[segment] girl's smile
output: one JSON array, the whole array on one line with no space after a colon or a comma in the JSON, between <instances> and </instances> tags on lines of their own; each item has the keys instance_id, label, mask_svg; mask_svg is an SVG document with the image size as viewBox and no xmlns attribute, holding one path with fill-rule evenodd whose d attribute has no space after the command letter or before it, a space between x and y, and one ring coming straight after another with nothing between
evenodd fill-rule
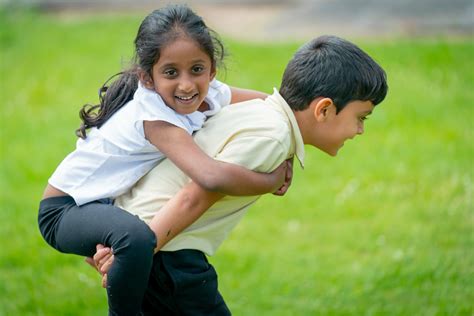
<instances>
[{"instance_id":1,"label":"girl's smile","mask_svg":"<svg viewBox=\"0 0 474 316\"><path fill-rule=\"evenodd\" d=\"M190 96L176 96L174 97L179 100L177 101L185 104L190 104L198 97L198 93L195 94Z\"/></svg>"},{"instance_id":2,"label":"girl's smile","mask_svg":"<svg viewBox=\"0 0 474 316\"><path fill-rule=\"evenodd\" d=\"M152 68L152 81L145 85L147 88L155 90L162 98L166 104L179 114L189 114L197 110L201 106L208 91L210 81L215 77L215 69L210 58L207 53L203 51L198 43L190 38L183 36L166 45L161 49L159 58Z\"/></svg>"}]
</instances>

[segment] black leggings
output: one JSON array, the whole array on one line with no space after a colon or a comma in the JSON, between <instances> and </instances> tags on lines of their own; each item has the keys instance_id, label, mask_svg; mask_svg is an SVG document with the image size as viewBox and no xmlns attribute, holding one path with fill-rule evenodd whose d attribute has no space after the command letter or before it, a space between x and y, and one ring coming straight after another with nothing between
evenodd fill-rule
<instances>
[{"instance_id":1,"label":"black leggings","mask_svg":"<svg viewBox=\"0 0 474 316\"><path fill-rule=\"evenodd\" d=\"M155 235L145 223L137 217L111 204L109 200L95 201L78 207L70 196L46 198L41 201L38 216L39 228L45 240L53 247L61 252L91 257L95 254L97 244L102 244L113 249L114 257L114 262L108 273L107 288L109 311L109 315L135 315L140 313L143 297L147 286L153 258L153 251L156 245Z\"/></svg>"}]
</instances>

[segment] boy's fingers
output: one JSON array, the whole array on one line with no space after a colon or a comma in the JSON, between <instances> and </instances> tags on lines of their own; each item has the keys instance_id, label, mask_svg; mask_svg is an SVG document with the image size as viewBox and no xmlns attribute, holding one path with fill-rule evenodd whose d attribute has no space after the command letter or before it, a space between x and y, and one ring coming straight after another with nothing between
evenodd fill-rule
<instances>
[{"instance_id":1,"label":"boy's fingers","mask_svg":"<svg viewBox=\"0 0 474 316\"><path fill-rule=\"evenodd\" d=\"M103 274L107 274L110 268L114 261L114 256L112 255L110 256L109 256L107 260L100 266L100 272Z\"/></svg>"},{"instance_id":2,"label":"boy's fingers","mask_svg":"<svg viewBox=\"0 0 474 316\"><path fill-rule=\"evenodd\" d=\"M105 254L97 263L97 266L100 270L104 264L109 260L110 260L111 256L113 256L113 254L109 252L110 253Z\"/></svg>"},{"instance_id":3,"label":"boy's fingers","mask_svg":"<svg viewBox=\"0 0 474 316\"><path fill-rule=\"evenodd\" d=\"M106 260L108 259L106 258L110 255L111 249L107 247L103 247L102 245L97 245L97 252L94 254L93 259L97 267L100 267L101 263L102 262Z\"/></svg>"},{"instance_id":4,"label":"boy's fingers","mask_svg":"<svg viewBox=\"0 0 474 316\"><path fill-rule=\"evenodd\" d=\"M103 257L107 256L110 252L110 248L103 248L99 250L97 250L93 257L94 261L100 261Z\"/></svg>"},{"instance_id":5,"label":"boy's fingers","mask_svg":"<svg viewBox=\"0 0 474 316\"><path fill-rule=\"evenodd\" d=\"M109 268L107 265L106 270L107 269L105 272L103 266L107 264L109 265L110 265L110 263L108 264L108 263L111 259L113 262L113 253L114 252L110 251L99 258L101 259L96 262L98 270L102 273L106 273L108 269Z\"/></svg>"},{"instance_id":6,"label":"boy's fingers","mask_svg":"<svg viewBox=\"0 0 474 316\"><path fill-rule=\"evenodd\" d=\"M85 262L95 269L96 270L98 270L93 259L94 258L88 257L86 257L85 260Z\"/></svg>"},{"instance_id":7,"label":"boy's fingers","mask_svg":"<svg viewBox=\"0 0 474 316\"><path fill-rule=\"evenodd\" d=\"M107 274L104 274L102 277L102 287L105 288L107 287Z\"/></svg>"}]
</instances>

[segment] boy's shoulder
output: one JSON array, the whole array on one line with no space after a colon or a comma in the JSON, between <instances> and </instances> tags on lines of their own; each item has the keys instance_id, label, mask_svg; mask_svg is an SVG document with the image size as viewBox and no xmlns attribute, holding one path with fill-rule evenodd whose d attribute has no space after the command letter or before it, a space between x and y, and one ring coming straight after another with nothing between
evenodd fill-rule
<instances>
[{"instance_id":1,"label":"boy's shoulder","mask_svg":"<svg viewBox=\"0 0 474 316\"><path fill-rule=\"evenodd\" d=\"M278 127L286 124L288 120L283 111L280 110L266 100L258 99L253 99L228 106L221 111L222 120L227 120L240 125L235 128L241 127L245 127L247 128L253 126L256 128L263 127L273 127L278 128Z\"/></svg>"},{"instance_id":2,"label":"boy's shoulder","mask_svg":"<svg viewBox=\"0 0 474 316\"><path fill-rule=\"evenodd\" d=\"M291 134L291 124L288 118L284 112L276 108L266 101L260 99L256 99L230 105L221 110L218 114L206 121L205 126L202 133L230 141L245 138L251 139L266 138L270 141L275 141L281 143L286 143L290 142Z\"/></svg>"}]
</instances>

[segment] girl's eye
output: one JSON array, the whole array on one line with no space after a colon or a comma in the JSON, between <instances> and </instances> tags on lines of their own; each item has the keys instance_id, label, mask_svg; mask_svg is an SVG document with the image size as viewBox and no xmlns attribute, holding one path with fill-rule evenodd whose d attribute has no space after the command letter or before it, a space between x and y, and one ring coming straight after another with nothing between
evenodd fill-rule
<instances>
[{"instance_id":1,"label":"girl's eye","mask_svg":"<svg viewBox=\"0 0 474 316\"><path fill-rule=\"evenodd\" d=\"M169 70L165 70L164 73L167 76L171 76L169 77L175 76L177 75L177 71L173 69L167 69Z\"/></svg>"},{"instance_id":2,"label":"girl's eye","mask_svg":"<svg viewBox=\"0 0 474 316\"><path fill-rule=\"evenodd\" d=\"M362 117L361 116L360 121L362 121L362 122L368 119L368 117L366 116Z\"/></svg>"},{"instance_id":3,"label":"girl's eye","mask_svg":"<svg viewBox=\"0 0 474 316\"><path fill-rule=\"evenodd\" d=\"M202 73L200 72L204 71L204 67L202 66L196 65L198 66L194 66L192 69L193 72L196 73Z\"/></svg>"}]
</instances>

